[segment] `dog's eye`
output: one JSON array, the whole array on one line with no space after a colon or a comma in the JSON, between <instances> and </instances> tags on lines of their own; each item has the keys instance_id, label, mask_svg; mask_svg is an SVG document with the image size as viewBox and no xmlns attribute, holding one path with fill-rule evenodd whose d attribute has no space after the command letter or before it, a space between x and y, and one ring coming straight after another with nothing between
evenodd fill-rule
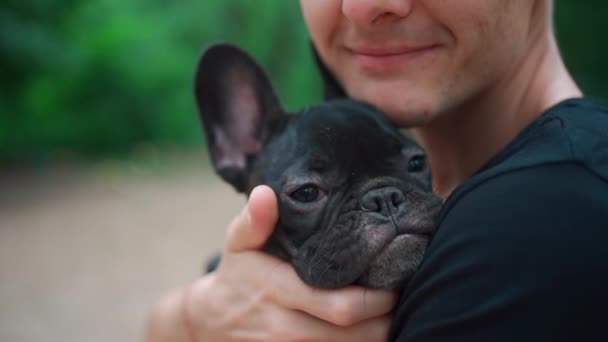
<instances>
[{"instance_id":1,"label":"dog's eye","mask_svg":"<svg viewBox=\"0 0 608 342\"><path fill-rule=\"evenodd\" d=\"M305 185L297 189L290 194L290 196L293 200L304 203L309 203L314 202L320 199L322 192L317 186L308 184L310 185Z\"/></svg>"},{"instance_id":2,"label":"dog's eye","mask_svg":"<svg viewBox=\"0 0 608 342\"><path fill-rule=\"evenodd\" d=\"M408 172L414 173L423 171L425 169L426 163L425 156L423 155L416 155L411 158L408 163Z\"/></svg>"}]
</instances>

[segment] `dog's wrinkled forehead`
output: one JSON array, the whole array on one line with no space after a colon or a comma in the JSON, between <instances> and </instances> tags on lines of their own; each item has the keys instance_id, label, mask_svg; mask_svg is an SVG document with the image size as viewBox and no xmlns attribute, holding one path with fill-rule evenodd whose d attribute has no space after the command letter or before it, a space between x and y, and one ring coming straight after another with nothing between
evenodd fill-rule
<instances>
[{"instance_id":1,"label":"dog's wrinkled forehead","mask_svg":"<svg viewBox=\"0 0 608 342\"><path fill-rule=\"evenodd\" d=\"M386 176L390 173L399 172L398 176L404 178L406 167L402 150L406 148L419 149L415 143L405 138L377 111L369 105L352 101L330 101L304 110L296 115L291 115L286 123L276 132L262 152L256 169L260 172L256 178L261 183L267 182L271 184L278 179L302 177L315 173L327 176L326 181L332 182L334 174L336 183L356 175L372 177L378 175ZM398 168L394 163L400 163Z\"/></svg>"},{"instance_id":2,"label":"dog's wrinkled forehead","mask_svg":"<svg viewBox=\"0 0 608 342\"><path fill-rule=\"evenodd\" d=\"M327 163L340 164L358 161L365 163L381 160L397 152L403 146L403 140L401 136L384 118L381 114L371 107L361 103L338 101L334 101L310 108L298 114L293 123L297 138L297 150L303 153L307 150L314 162L323 164L323 158L327 159Z\"/></svg>"}]
</instances>

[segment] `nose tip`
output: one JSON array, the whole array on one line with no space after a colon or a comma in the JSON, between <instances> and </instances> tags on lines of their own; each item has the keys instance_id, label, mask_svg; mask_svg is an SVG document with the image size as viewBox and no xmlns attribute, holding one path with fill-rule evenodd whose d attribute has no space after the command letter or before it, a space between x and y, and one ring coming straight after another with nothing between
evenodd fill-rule
<instances>
[{"instance_id":1,"label":"nose tip","mask_svg":"<svg viewBox=\"0 0 608 342\"><path fill-rule=\"evenodd\" d=\"M395 215L405 209L405 197L402 191L394 187L387 187L370 191L363 196L361 200L361 209L365 211L376 212L380 213L386 216Z\"/></svg>"},{"instance_id":2,"label":"nose tip","mask_svg":"<svg viewBox=\"0 0 608 342\"><path fill-rule=\"evenodd\" d=\"M342 5L342 12L344 16L354 23L361 25L366 25L373 24L381 18L402 18L408 16L412 9L412 0L343 0Z\"/></svg>"}]
</instances>

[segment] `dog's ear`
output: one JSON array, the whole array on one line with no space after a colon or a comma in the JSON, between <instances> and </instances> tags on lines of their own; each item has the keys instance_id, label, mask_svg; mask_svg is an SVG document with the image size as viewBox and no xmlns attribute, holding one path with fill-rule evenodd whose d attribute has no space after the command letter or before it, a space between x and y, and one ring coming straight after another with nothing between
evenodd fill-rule
<instances>
[{"instance_id":1,"label":"dog's ear","mask_svg":"<svg viewBox=\"0 0 608 342\"><path fill-rule=\"evenodd\" d=\"M217 44L208 48L199 61L195 81L195 96L206 136L207 145L214 168L219 175L239 192L247 192L249 175L252 163L261 149L264 137L268 132L270 125L284 114L270 80L262 69L252 58L239 48L228 44Z\"/></svg>"}]
</instances>

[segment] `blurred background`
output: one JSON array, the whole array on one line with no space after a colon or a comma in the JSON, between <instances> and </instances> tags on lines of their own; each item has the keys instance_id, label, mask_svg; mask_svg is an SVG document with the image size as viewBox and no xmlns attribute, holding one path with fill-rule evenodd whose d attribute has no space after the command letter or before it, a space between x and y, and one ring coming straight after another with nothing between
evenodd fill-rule
<instances>
[{"instance_id":1,"label":"blurred background","mask_svg":"<svg viewBox=\"0 0 608 342\"><path fill-rule=\"evenodd\" d=\"M204 46L219 40L237 43L257 57L270 73L287 108L296 109L320 99L319 79L312 61L306 30L295 1L206 0L196 2L92 0L86 1L4 0L0 6L0 313L0 341L140 341L146 311L163 292L197 277L204 259L220 248L225 226L244 203L244 199L213 175L209 167L192 94L193 69ZM601 0L558 0L556 17L558 36L568 66L587 95L608 98L608 47L606 43L608 4Z\"/></svg>"}]
</instances>

